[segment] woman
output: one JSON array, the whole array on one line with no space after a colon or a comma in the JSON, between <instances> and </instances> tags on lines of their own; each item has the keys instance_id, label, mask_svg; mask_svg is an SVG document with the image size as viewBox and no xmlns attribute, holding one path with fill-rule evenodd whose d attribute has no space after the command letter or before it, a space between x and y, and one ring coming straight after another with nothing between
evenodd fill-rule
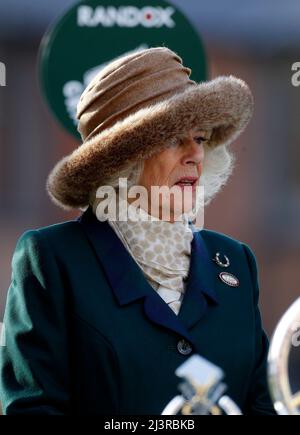
<instances>
[{"instance_id":1,"label":"woman","mask_svg":"<svg viewBox=\"0 0 300 435\"><path fill-rule=\"evenodd\" d=\"M175 369L195 352L224 369L229 394L246 414L274 414L266 382L266 359L269 343L262 328L258 304L258 281L255 257L248 245L223 234L203 229L201 223L202 203L207 204L226 182L232 171L234 159L227 146L243 131L251 116L253 103L250 90L242 80L229 76L198 84L189 79L191 70L183 66L179 56L167 48L159 47L145 50L114 61L98 74L81 96L77 113L83 144L70 155L61 160L50 174L47 185L51 197L60 207L85 209L77 220L25 232L18 241L12 263L12 282L9 289L5 315L5 345L1 349L1 399L5 414L160 414L172 397L178 393ZM124 187L124 179L128 187L141 189L139 205ZM166 193L156 195L156 199L150 195L155 187L166 187ZM168 196L172 187L177 193ZM170 215L165 218L165 208Z\"/></svg>"}]
</instances>

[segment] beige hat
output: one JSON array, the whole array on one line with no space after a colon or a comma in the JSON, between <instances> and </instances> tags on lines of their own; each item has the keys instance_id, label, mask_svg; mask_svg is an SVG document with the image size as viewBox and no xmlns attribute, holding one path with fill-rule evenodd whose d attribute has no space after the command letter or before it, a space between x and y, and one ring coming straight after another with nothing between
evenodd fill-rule
<instances>
[{"instance_id":1,"label":"beige hat","mask_svg":"<svg viewBox=\"0 0 300 435\"><path fill-rule=\"evenodd\" d=\"M210 81L197 83L189 79L191 70L182 65L182 59L175 53L166 47L157 47L148 49L122 57L112 62L97 74L82 94L77 107L78 130L81 135L83 143L69 155L60 160L50 174L47 181L47 189L53 201L65 209L88 206L89 194L103 184L106 179L126 167L129 163L144 159L157 152L173 140L195 128L212 129L212 133L208 146L214 147L221 144L230 144L244 130L253 112L253 99L250 89L244 81L233 76L221 76Z\"/></svg>"}]
</instances>

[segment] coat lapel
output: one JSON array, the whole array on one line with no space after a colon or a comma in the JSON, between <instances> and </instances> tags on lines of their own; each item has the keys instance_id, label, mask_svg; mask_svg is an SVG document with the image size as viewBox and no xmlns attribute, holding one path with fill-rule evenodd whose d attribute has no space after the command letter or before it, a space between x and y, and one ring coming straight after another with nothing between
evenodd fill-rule
<instances>
[{"instance_id":1,"label":"coat lapel","mask_svg":"<svg viewBox=\"0 0 300 435\"><path fill-rule=\"evenodd\" d=\"M204 315L207 310L208 304L217 305L218 303L218 299L215 290L215 273L210 255L200 231L196 231L194 235L191 246L191 259L189 275L186 287L186 291L184 297L178 316L181 321L185 324L188 329L192 328Z\"/></svg>"},{"instance_id":2,"label":"coat lapel","mask_svg":"<svg viewBox=\"0 0 300 435\"><path fill-rule=\"evenodd\" d=\"M185 294L178 317L162 299L147 281L141 269L130 254L108 222L100 222L89 207L77 220L82 226L100 261L112 289L120 305L125 305L144 298L144 312L150 321L176 332L181 336L193 343L193 339L188 331L205 313L207 309L207 302L218 303L213 287L213 277L208 254L203 239L199 233L195 233L192 243L192 251L190 273Z\"/></svg>"}]
</instances>

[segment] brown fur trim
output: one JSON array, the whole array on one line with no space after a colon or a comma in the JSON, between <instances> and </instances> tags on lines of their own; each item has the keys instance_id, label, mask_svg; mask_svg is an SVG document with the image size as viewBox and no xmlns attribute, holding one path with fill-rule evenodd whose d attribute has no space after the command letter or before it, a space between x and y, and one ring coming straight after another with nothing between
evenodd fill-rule
<instances>
[{"instance_id":1,"label":"brown fur trim","mask_svg":"<svg viewBox=\"0 0 300 435\"><path fill-rule=\"evenodd\" d=\"M183 92L161 102L140 110L117 123L85 142L72 153L59 161L50 174L47 181L47 190L52 200L64 209L85 207L88 203L89 193L101 185L106 179L125 167L129 163L146 158L162 149L169 141L186 133L192 128L214 129L208 146L228 145L239 136L250 120L253 110L253 99L250 89L244 81L233 76L221 76L213 80L196 85Z\"/></svg>"}]
</instances>

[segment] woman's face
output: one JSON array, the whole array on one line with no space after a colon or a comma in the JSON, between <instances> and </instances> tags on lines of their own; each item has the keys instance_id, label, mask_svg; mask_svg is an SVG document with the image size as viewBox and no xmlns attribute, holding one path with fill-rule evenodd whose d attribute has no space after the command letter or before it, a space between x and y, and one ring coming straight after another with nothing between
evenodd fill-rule
<instances>
[{"instance_id":1,"label":"woman's face","mask_svg":"<svg viewBox=\"0 0 300 435\"><path fill-rule=\"evenodd\" d=\"M194 207L196 198L196 187L199 183L199 179L201 175L204 156L204 143L211 137L211 131L197 130L192 130L184 137L175 144L163 149L162 151L145 160L143 172L140 177L139 184L145 187L148 192L148 213L162 219L162 210L167 207L170 211L170 221L174 222L174 217L184 212L188 212ZM159 202L151 200L151 186L166 186L176 193L176 195L159 196ZM183 201L185 202L183 209Z\"/></svg>"}]
</instances>

